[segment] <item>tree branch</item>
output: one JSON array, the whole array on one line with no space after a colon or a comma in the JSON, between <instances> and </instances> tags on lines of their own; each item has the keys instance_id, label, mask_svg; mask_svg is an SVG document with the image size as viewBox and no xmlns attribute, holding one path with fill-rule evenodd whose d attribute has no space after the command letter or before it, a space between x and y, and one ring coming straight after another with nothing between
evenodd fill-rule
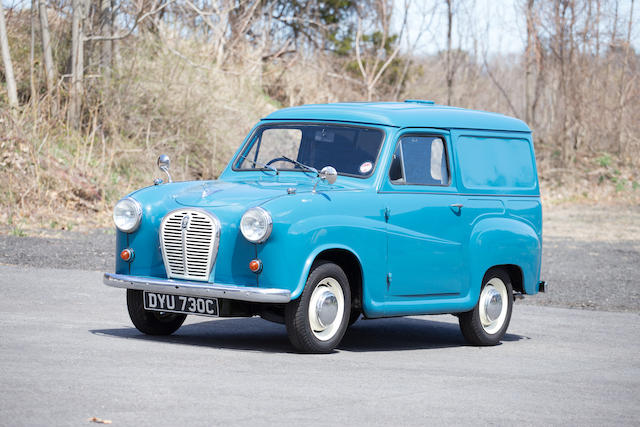
<instances>
[{"instance_id":1,"label":"tree branch","mask_svg":"<svg viewBox=\"0 0 640 427\"><path fill-rule=\"evenodd\" d=\"M110 41L121 40L130 36L141 22L147 18L157 13L166 7L170 4L174 2L174 0L170 0L155 9L150 11L143 14L142 11L142 5L138 13L136 19L133 25L127 32L120 35L110 36L97 36L85 37L83 41Z\"/></svg>"}]
</instances>

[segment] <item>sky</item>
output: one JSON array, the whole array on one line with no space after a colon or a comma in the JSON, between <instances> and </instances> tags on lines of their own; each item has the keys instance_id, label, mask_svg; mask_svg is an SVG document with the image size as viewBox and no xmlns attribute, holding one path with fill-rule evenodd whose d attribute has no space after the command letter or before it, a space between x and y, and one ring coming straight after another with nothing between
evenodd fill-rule
<instances>
[{"instance_id":1,"label":"sky","mask_svg":"<svg viewBox=\"0 0 640 427\"><path fill-rule=\"evenodd\" d=\"M459 44L466 50L473 50L475 43L479 53L486 52L490 54L507 54L521 52L524 48L526 37L524 20L518 8L521 1L517 0L454 0L454 5L458 4L459 23L454 16L454 30L453 34L454 46ZM410 1L408 17L408 29L403 49L407 50L407 41L414 47L416 53L432 54L446 47L446 8L445 0L394 0L394 26L399 29L403 17L405 1ZM632 43L636 50L640 50L640 2L636 0L633 15L634 27ZM619 12L626 30L632 0L621 0ZM428 28L427 32L415 43L421 28ZM477 38L481 41L475 42L472 34L487 34ZM438 9L432 14L431 9L434 3L438 4Z\"/></svg>"}]
</instances>

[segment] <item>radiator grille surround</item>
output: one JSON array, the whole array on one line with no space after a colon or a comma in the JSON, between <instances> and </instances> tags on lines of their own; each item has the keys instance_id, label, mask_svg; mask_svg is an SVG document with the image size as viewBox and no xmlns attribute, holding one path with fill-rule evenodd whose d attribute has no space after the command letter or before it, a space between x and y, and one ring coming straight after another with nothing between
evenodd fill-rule
<instances>
[{"instance_id":1,"label":"radiator grille surround","mask_svg":"<svg viewBox=\"0 0 640 427\"><path fill-rule=\"evenodd\" d=\"M217 256L220 231L220 224L215 215L200 209L178 209L168 213L162 220L160 231L161 250L166 272L168 278L208 281L209 277Z\"/></svg>"}]
</instances>

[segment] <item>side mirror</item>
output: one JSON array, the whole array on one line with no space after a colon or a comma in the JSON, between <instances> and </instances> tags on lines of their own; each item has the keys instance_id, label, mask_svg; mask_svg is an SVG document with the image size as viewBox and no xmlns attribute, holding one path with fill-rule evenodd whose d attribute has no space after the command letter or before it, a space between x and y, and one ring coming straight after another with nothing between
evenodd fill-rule
<instances>
[{"instance_id":1,"label":"side mirror","mask_svg":"<svg viewBox=\"0 0 640 427\"><path fill-rule=\"evenodd\" d=\"M157 161L157 165L160 170L167 174L169 184L173 181L169 172L170 162L169 156L165 154L161 154L158 158Z\"/></svg>"},{"instance_id":2,"label":"side mirror","mask_svg":"<svg viewBox=\"0 0 640 427\"><path fill-rule=\"evenodd\" d=\"M326 180L329 184L333 184L336 182L337 176L337 172L335 168L331 166L326 166L321 170L319 175L321 179Z\"/></svg>"}]
</instances>

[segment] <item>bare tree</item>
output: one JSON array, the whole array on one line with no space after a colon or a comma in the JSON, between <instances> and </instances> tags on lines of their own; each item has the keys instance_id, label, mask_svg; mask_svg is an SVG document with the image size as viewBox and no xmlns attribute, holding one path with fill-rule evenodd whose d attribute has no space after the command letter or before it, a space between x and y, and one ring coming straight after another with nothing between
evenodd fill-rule
<instances>
[{"instance_id":1,"label":"bare tree","mask_svg":"<svg viewBox=\"0 0 640 427\"><path fill-rule=\"evenodd\" d=\"M107 37L107 39L103 41L101 48L100 61L100 66L104 74L109 74L112 66L113 46L114 41L110 39L113 35L113 19L112 0L100 0L99 25L100 34L105 37Z\"/></svg>"},{"instance_id":2,"label":"bare tree","mask_svg":"<svg viewBox=\"0 0 640 427\"><path fill-rule=\"evenodd\" d=\"M391 22L392 4L386 0L376 0L376 14L377 28L381 35L378 43L373 39L374 44L368 53L362 49L363 36L362 19L360 15L358 18L358 24L356 34L355 47L356 59L361 75L366 92L366 97L369 101L373 99L373 95L380 80L391 63L397 56L401 47L401 43L397 42L395 47L389 55L387 49L391 35ZM404 31L407 25L407 16L409 8L409 1L405 0L404 5L404 14L400 30L397 39L401 40Z\"/></svg>"},{"instance_id":3,"label":"bare tree","mask_svg":"<svg viewBox=\"0 0 640 427\"><path fill-rule=\"evenodd\" d=\"M50 32L49 28L47 10L45 0L37 0L40 23L41 36L41 40L43 52L43 59L46 78L47 91L50 95L53 93L55 82L55 69L53 61Z\"/></svg>"},{"instance_id":4,"label":"bare tree","mask_svg":"<svg viewBox=\"0 0 640 427\"><path fill-rule=\"evenodd\" d=\"M36 94L36 85L34 65L35 65L35 38L36 40L35 29L36 25L35 20L36 0L31 0L30 21L30 39L29 62L30 90L30 96L31 100L35 100L37 95Z\"/></svg>"},{"instance_id":5,"label":"bare tree","mask_svg":"<svg viewBox=\"0 0 640 427\"><path fill-rule=\"evenodd\" d=\"M71 87L69 93L69 99L68 120L70 125L75 128L80 127L80 118L83 94L84 72L84 44L85 40L84 31L84 19L86 11L87 0L72 0L72 39L71 62Z\"/></svg>"},{"instance_id":6,"label":"bare tree","mask_svg":"<svg viewBox=\"0 0 640 427\"><path fill-rule=\"evenodd\" d=\"M17 94L17 87L9 48L8 37L2 2L0 2L0 47L2 51L2 55L4 67L9 103L11 107L15 108L19 106Z\"/></svg>"},{"instance_id":7,"label":"bare tree","mask_svg":"<svg viewBox=\"0 0 640 427\"><path fill-rule=\"evenodd\" d=\"M445 58L446 66L446 73L447 95L447 105L451 105L453 92L453 81L455 73L455 68L452 59L452 38L453 16L453 0L445 0L447 8L447 37L446 60Z\"/></svg>"},{"instance_id":8,"label":"bare tree","mask_svg":"<svg viewBox=\"0 0 640 427\"><path fill-rule=\"evenodd\" d=\"M627 99L626 76L627 68L629 64L629 60L631 47L631 41L633 26L633 13L635 4L635 0L631 0L629 18L628 22L627 37L625 41L623 65L620 72L618 96L617 115L617 131L616 136L618 146L617 150L620 155L625 155L625 149L622 136L623 132L623 116L625 111L626 97Z\"/></svg>"},{"instance_id":9,"label":"bare tree","mask_svg":"<svg viewBox=\"0 0 640 427\"><path fill-rule=\"evenodd\" d=\"M412 39L411 34L411 29L408 25L405 32L407 54L405 59L400 77L397 82L393 91L392 99L398 99L407 77L415 61L419 57L416 53L417 48L433 22L438 6L438 2L434 0L431 5L421 4L417 7L420 18L420 24L414 27L417 33ZM411 14L415 16L415 11ZM408 9L406 12L409 13Z\"/></svg>"}]
</instances>

